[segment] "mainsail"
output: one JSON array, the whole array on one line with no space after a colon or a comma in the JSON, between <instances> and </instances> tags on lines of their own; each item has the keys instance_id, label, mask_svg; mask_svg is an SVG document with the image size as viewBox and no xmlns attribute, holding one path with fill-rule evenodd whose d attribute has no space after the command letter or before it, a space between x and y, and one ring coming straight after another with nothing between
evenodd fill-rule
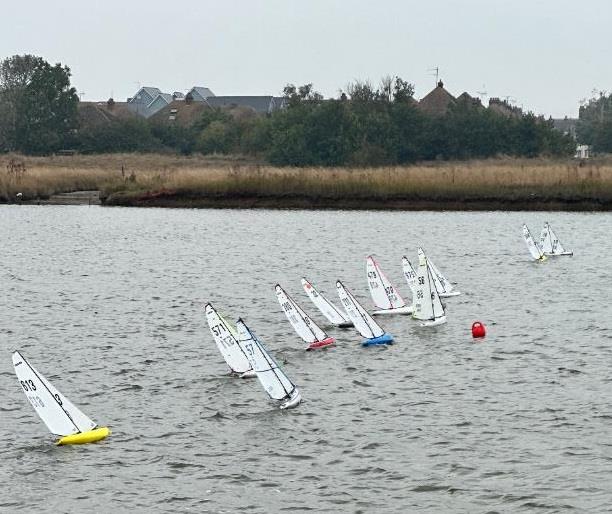
<instances>
[{"instance_id":1,"label":"mainsail","mask_svg":"<svg viewBox=\"0 0 612 514\"><path fill-rule=\"evenodd\" d=\"M286 292L278 283L275 287L277 298L288 319L300 337L307 343L312 343L325 340L328 336L301 308Z\"/></svg>"},{"instance_id":2,"label":"mainsail","mask_svg":"<svg viewBox=\"0 0 612 514\"><path fill-rule=\"evenodd\" d=\"M374 304L380 309L398 309L406 306L405 302L382 271L376 261L371 255L366 258L366 270L369 288Z\"/></svg>"},{"instance_id":3,"label":"mainsail","mask_svg":"<svg viewBox=\"0 0 612 514\"><path fill-rule=\"evenodd\" d=\"M12 359L16 375L27 398L39 416L53 434L60 436L66 436L89 431L95 429L97 424L84 414L61 393L17 351L12 354Z\"/></svg>"},{"instance_id":4,"label":"mainsail","mask_svg":"<svg viewBox=\"0 0 612 514\"><path fill-rule=\"evenodd\" d=\"M382 336L385 332L359 303L350 292L343 285L339 280L336 284L339 297L344 308L349 317L360 334L367 339L371 339L377 337Z\"/></svg>"},{"instance_id":5,"label":"mainsail","mask_svg":"<svg viewBox=\"0 0 612 514\"><path fill-rule=\"evenodd\" d=\"M431 272L432 277L434 281L436 291L437 291L440 296L455 296L461 294L454 291L454 288L450 281L446 279L446 278L429 258L427 258L427 264ZM424 256L424 251L419 247L417 251L420 261L422 253Z\"/></svg>"},{"instance_id":6,"label":"mainsail","mask_svg":"<svg viewBox=\"0 0 612 514\"><path fill-rule=\"evenodd\" d=\"M523 224L523 235L525 242L532 257L537 260L541 260L545 257L543 252L540 248L535 242L526 224Z\"/></svg>"},{"instance_id":7,"label":"mainsail","mask_svg":"<svg viewBox=\"0 0 612 514\"><path fill-rule=\"evenodd\" d=\"M434 321L445 316L444 308L437 291L431 269L427 262L427 258L420 248L419 251L419 265L417 272L416 288L413 302L414 304L414 312L413 317L423 321Z\"/></svg>"},{"instance_id":8,"label":"mainsail","mask_svg":"<svg viewBox=\"0 0 612 514\"><path fill-rule=\"evenodd\" d=\"M215 342L219 350L232 372L239 374L245 373L251 370L251 365L247 356L238 343L238 339L237 334L228 322L215 310L210 303L205 306L206 319Z\"/></svg>"},{"instance_id":9,"label":"mainsail","mask_svg":"<svg viewBox=\"0 0 612 514\"><path fill-rule=\"evenodd\" d=\"M266 393L274 400L282 400L289 399L294 393L297 388L284 373L262 344L240 318L237 322L238 341L248 357L250 363Z\"/></svg>"},{"instance_id":10,"label":"mainsail","mask_svg":"<svg viewBox=\"0 0 612 514\"><path fill-rule=\"evenodd\" d=\"M402 259L402 266L404 275L410 289L413 295L415 294L416 288L417 275L412 265L408 259L404 256Z\"/></svg>"},{"instance_id":11,"label":"mainsail","mask_svg":"<svg viewBox=\"0 0 612 514\"><path fill-rule=\"evenodd\" d=\"M540 235L540 241L539 246L542 252L547 255L571 255L573 252L565 250L565 249L552 229L549 223L545 222L544 226Z\"/></svg>"},{"instance_id":12,"label":"mainsail","mask_svg":"<svg viewBox=\"0 0 612 514\"><path fill-rule=\"evenodd\" d=\"M301 281L304 290L313 303L319 310L332 324L340 326L350 324L350 320L342 311L338 309L321 294L317 290L309 281L304 278Z\"/></svg>"}]
</instances>

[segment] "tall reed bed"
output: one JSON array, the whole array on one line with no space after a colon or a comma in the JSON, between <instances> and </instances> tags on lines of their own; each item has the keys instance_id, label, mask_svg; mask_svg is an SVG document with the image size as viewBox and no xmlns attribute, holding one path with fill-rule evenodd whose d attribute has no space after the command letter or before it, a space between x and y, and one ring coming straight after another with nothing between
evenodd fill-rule
<instances>
[{"instance_id":1,"label":"tall reed bed","mask_svg":"<svg viewBox=\"0 0 612 514\"><path fill-rule=\"evenodd\" d=\"M103 195L145 195L162 191L169 195L197 197L297 197L317 199L382 199L472 200L483 199L525 200L532 198L560 201L582 199L606 202L612 201L612 160L595 160L585 163L570 161L500 159L446 163L432 163L401 167L357 168L279 168L246 162L239 159L222 159L157 155L102 155L44 158L23 158L8 156L0 157L0 200L11 202L20 191L26 199L44 198L55 193L79 190L100 189ZM19 177L6 171L10 160L22 159L25 170Z\"/></svg>"}]
</instances>

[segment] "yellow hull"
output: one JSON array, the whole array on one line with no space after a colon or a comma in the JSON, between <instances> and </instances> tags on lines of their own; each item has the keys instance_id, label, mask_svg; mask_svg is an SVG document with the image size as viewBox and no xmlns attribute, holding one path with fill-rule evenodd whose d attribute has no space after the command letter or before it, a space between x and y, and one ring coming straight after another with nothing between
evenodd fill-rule
<instances>
[{"instance_id":1,"label":"yellow hull","mask_svg":"<svg viewBox=\"0 0 612 514\"><path fill-rule=\"evenodd\" d=\"M108 427L101 427L89 431L71 435L65 436L59 439L56 444L59 445L82 444L90 443L94 442L99 441L107 437L111 432Z\"/></svg>"}]
</instances>

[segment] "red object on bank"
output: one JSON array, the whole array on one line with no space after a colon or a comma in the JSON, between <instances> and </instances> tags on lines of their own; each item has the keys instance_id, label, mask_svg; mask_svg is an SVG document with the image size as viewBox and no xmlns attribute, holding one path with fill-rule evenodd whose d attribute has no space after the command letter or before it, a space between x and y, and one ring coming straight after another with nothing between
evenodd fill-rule
<instances>
[{"instance_id":1,"label":"red object on bank","mask_svg":"<svg viewBox=\"0 0 612 514\"><path fill-rule=\"evenodd\" d=\"M485 337L486 333L486 331L485 327L481 322L477 321L473 323L472 328L472 336L475 338L480 338Z\"/></svg>"}]
</instances>

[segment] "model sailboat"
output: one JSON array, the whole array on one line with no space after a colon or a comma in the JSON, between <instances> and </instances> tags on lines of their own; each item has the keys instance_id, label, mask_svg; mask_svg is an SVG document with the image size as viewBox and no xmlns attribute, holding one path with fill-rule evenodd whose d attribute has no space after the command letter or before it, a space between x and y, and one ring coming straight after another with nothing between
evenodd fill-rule
<instances>
[{"instance_id":1,"label":"model sailboat","mask_svg":"<svg viewBox=\"0 0 612 514\"><path fill-rule=\"evenodd\" d=\"M334 338L327 335L301 308L286 292L278 283L275 287L276 294L280 305L288 319L299 336L308 344L307 350L310 350L331 345L335 342Z\"/></svg>"},{"instance_id":2,"label":"model sailboat","mask_svg":"<svg viewBox=\"0 0 612 514\"><path fill-rule=\"evenodd\" d=\"M301 395L299 390L285 374L260 341L250 330L240 318L237 322L238 340L240 345L248 357L252 367L256 374L262 386L270 398L280 402L280 409L288 409L297 406L301 401Z\"/></svg>"},{"instance_id":3,"label":"model sailboat","mask_svg":"<svg viewBox=\"0 0 612 514\"><path fill-rule=\"evenodd\" d=\"M430 268L431 274L434 280L436 290L441 298L457 296L461 294L459 291L455 290L451 282L446 278L429 258L427 258L428 267ZM418 250L420 260L420 253L423 253L423 251L420 247Z\"/></svg>"},{"instance_id":4,"label":"model sailboat","mask_svg":"<svg viewBox=\"0 0 612 514\"><path fill-rule=\"evenodd\" d=\"M386 276L382 271L373 256L366 257L366 271L369 289L374 303L378 309L372 313L376 315L383 314L411 314L413 310L411 306L407 306L406 303Z\"/></svg>"},{"instance_id":5,"label":"model sailboat","mask_svg":"<svg viewBox=\"0 0 612 514\"><path fill-rule=\"evenodd\" d=\"M548 222L545 222L544 226L540 235L540 241L539 246L543 253L548 256L573 256L573 251L566 251Z\"/></svg>"},{"instance_id":6,"label":"model sailboat","mask_svg":"<svg viewBox=\"0 0 612 514\"><path fill-rule=\"evenodd\" d=\"M305 292L313 303L328 320L332 324L339 328L345 328L352 327L353 324L343 311L339 309L325 297L306 279L302 278L301 282Z\"/></svg>"},{"instance_id":7,"label":"model sailboat","mask_svg":"<svg viewBox=\"0 0 612 514\"><path fill-rule=\"evenodd\" d=\"M249 378L257 376L252 368L248 357L238 343L238 337L236 332L230 324L214 308L209 302L205 307L206 319L215 342L220 352L230 369L231 374L244 378Z\"/></svg>"},{"instance_id":8,"label":"model sailboat","mask_svg":"<svg viewBox=\"0 0 612 514\"><path fill-rule=\"evenodd\" d=\"M542 250L535 242L526 224L523 224L522 231L523 229L523 237L530 253L534 260L541 261L546 260L546 256Z\"/></svg>"},{"instance_id":9,"label":"model sailboat","mask_svg":"<svg viewBox=\"0 0 612 514\"><path fill-rule=\"evenodd\" d=\"M107 437L111 430L107 427L100 427L82 412L61 393L17 351L12 354L13 365L20 384L27 398L35 410L52 434L61 438L55 443L59 445L82 444L99 441Z\"/></svg>"},{"instance_id":10,"label":"model sailboat","mask_svg":"<svg viewBox=\"0 0 612 514\"><path fill-rule=\"evenodd\" d=\"M384 331L359 303L352 294L351 292L346 289L340 281L337 281L336 286L342 304L347 314L357 330L365 339L362 343L363 346L386 344L391 344L393 341L393 337Z\"/></svg>"},{"instance_id":11,"label":"model sailboat","mask_svg":"<svg viewBox=\"0 0 612 514\"><path fill-rule=\"evenodd\" d=\"M446 317L443 305L438 294L431 268L428 264L427 259L423 251L419 247L419 266L417 270L415 295L413 300L414 306L414 310L413 317L421 321L421 326L433 326L440 325L446 322Z\"/></svg>"}]
</instances>

